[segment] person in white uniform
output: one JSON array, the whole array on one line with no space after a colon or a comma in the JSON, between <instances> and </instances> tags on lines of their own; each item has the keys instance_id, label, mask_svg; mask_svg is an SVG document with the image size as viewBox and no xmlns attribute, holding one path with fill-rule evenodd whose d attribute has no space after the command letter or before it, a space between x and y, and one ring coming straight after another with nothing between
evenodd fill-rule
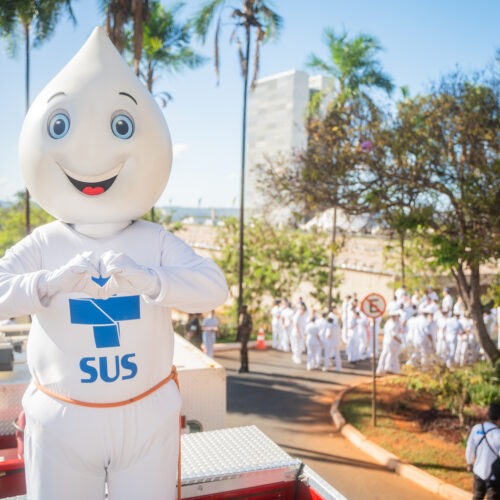
<instances>
[{"instance_id":1,"label":"person in white uniform","mask_svg":"<svg viewBox=\"0 0 500 500\"><path fill-rule=\"evenodd\" d=\"M498 500L500 497L500 404L496 403L492 403L488 410L488 418L486 422L477 424L472 428L467 441L465 455L468 471L473 473L474 477L473 500L483 500L487 494L488 500Z\"/></svg>"},{"instance_id":2,"label":"person in white uniform","mask_svg":"<svg viewBox=\"0 0 500 500\"><path fill-rule=\"evenodd\" d=\"M349 313L351 296L349 294L344 300L342 304L341 314L342 332L342 341L347 344L348 336L348 327L349 319L348 315Z\"/></svg>"},{"instance_id":3,"label":"person in white uniform","mask_svg":"<svg viewBox=\"0 0 500 500\"><path fill-rule=\"evenodd\" d=\"M459 366L463 366L467 364L469 360L473 358L471 349L473 346L470 342L471 336L471 332L473 338L473 324L472 320L468 317L464 316L459 319L459 321L462 327L462 331L458 334L457 345L455 355L455 364Z\"/></svg>"},{"instance_id":4,"label":"person in white uniform","mask_svg":"<svg viewBox=\"0 0 500 500\"><path fill-rule=\"evenodd\" d=\"M217 334L219 330L219 319L215 316L215 312L213 309L209 314L209 316L205 317L202 322L202 336L203 342L207 355L212 358L214 357L214 346Z\"/></svg>"},{"instance_id":5,"label":"person in white uniform","mask_svg":"<svg viewBox=\"0 0 500 500\"><path fill-rule=\"evenodd\" d=\"M446 344L446 365L449 367L453 366L455 359L455 355L458 339L459 334L463 333L463 328L459 321L459 317L454 315L450 318L447 318L444 324L444 337Z\"/></svg>"},{"instance_id":6,"label":"person in white uniform","mask_svg":"<svg viewBox=\"0 0 500 500\"><path fill-rule=\"evenodd\" d=\"M41 92L28 111L20 136L19 159L24 180L34 200L58 220L38 228L10 249L0 261L0 318L33 314L27 350L32 381L22 400L26 417L25 454L27 493L29 500L104 500L106 483L109 500L135 500L139 498L174 499L178 454L180 398L172 368L174 337L171 319L171 308L193 313L212 310L227 299L227 286L221 270L210 260L198 256L189 246L157 224L139 220L159 198L167 182L171 165L172 151L169 133L163 114L152 97L113 46L102 28L96 28L80 51Z\"/></svg>"},{"instance_id":7,"label":"person in white uniform","mask_svg":"<svg viewBox=\"0 0 500 500\"><path fill-rule=\"evenodd\" d=\"M382 351L377 368L376 372L379 376L389 372L396 374L399 373L400 367L400 358L399 360L401 344L401 326L399 320L399 314L394 311L384 326L384 335Z\"/></svg>"},{"instance_id":8,"label":"person in white uniform","mask_svg":"<svg viewBox=\"0 0 500 500\"><path fill-rule=\"evenodd\" d=\"M351 332L346 349L348 360L351 363L356 363L362 359L363 353L366 346L366 340L367 334L366 330L367 326L366 321L361 316L360 311L355 311L351 323Z\"/></svg>"},{"instance_id":9,"label":"person in white uniform","mask_svg":"<svg viewBox=\"0 0 500 500\"><path fill-rule=\"evenodd\" d=\"M276 300L274 305L271 311L272 321L272 349L279 349L280 332L281 302L280 300Z\"/></svg>"},{"instance_id":10,"label":"person in white uniform","mask_svg":"<svg viewBox=\"0 0 500 500\"><path fill-rule=\"evenodd\" d=\"M410 359L410 364L415 365L419 365L425 368L429 365L434 348L432 334L430 328L430 323L433 316L432 312L427 312L424 314L419 315L412 326L413 328L412 342L414 347Z\"/></svg>"},{"instance_id":11,"label":"person in white uniform","mask_svg":"<svg viewBox=\"0 0 500 500\"><path fill-rule=\"evenodd\" d=\"M292 359L294 363L299 364L301 363L301 356L303 351L302 346L305 340L305 330L309 314L304 303L299 303L298 309L293 318L293 325L291 333L291 339Z\"/></svg>"},{"instance_id":12,"label":"person in white uniform","mask_svg":"<svg viewBox=\"0 0 500 500\"><path fill-rule=\"evenodd\" d=\"M321 361L321 357L322 347L320 339L320 326L318 323L318 319L313 310L308 318L305 330L305 342L307 353L307 357L306 368L308 371L319 368Z\"/></svg>"},{"instance_id":13,"label":"person in white uniform","mask_svg":"<svg viewBox=\"0 0 500 500\"><path fill-rule=\"evenodd\" d=\"M453 308L454 304L453 299L450 293L450 289L446 287L443 290L443 297L441 305L441 308L444 310L453 311Z\"/></svg>"},{"instance_id":14,"label":"person in white uniform","mask_svg":"<svg viewBox=\"0 0 500 500\"><path fill-rule=\"evenodd\" d=\"M395 300L400 303L403 303L405 298L407 294L405 285L400 286L395 292Z\"/></svg>"},{"instance_id":15,"label":"person in white uniform","mask_svg":"<svg viewBox=\"0 0 500 500\"><path fill-rule=\"evenodd\" d=\"M283 333L281 345L281 350L285 352L290 352L291 341L293 324L294 312L291 306L291 302L286 302L286 306L281 313L281 317L282 329Z\"/></svg>"},{"instance_id":16,"label":"person in white uniform","mask_svg":"<svg viewBox=\"0 0 500 500\"><path fill-rule=\"evenodd\" d=\"M342 362L341 364L340 345L341 340L340 327L337 319L334 314L330 314L327 319L327 323L323 332L323 336L321 339L323 346L324 354L322 371L327 371L331 365L330 358L334 356L335 360L336 371L340 373Z\"/></svg>"}]
</instances>

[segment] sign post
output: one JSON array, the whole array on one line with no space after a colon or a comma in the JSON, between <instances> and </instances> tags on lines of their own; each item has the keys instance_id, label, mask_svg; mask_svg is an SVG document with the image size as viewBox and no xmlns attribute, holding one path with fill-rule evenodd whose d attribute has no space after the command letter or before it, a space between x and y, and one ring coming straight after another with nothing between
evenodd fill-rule
<instances>
[{"instance_id":1,"label":"sign post","mask_svg":"<svg viewBox=\"0 0 500 500\"><path fill-rule=\"evenodd\" d=\"M375 320L384 314L386 307L385 299L380 295L376 293L371 293L364 298L360 307L363 313L372 320L372 425L376 427L376 350L377 344L375 324Z\"/></svg>"}]
</instances>

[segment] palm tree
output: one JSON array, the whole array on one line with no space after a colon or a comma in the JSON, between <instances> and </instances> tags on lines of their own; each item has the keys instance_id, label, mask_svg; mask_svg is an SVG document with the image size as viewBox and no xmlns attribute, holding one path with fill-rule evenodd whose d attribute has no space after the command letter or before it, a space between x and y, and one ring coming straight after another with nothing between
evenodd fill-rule
<instances>
[{"instance_id":1,"label":"palm tree","mask_svg":"<svg viewBox=\"0 0 500 500\"><path fill-rule=\"evenodd\" d=\"M339 35L328 27L324 32L324 37L329 53L329 59L325 60L313 54L308 57L307 66L317 70L331 78L333 87L326 92L333 92L333 100L331 104L345 110L351 100L363 100L369 107L374 105L369 92L375 89L381 90L390 95L394 87L391 78L383 72L380 61L375 57L383 49L377 39L370 35L360 34L350 39L346 31ZM332 249L330 257L328 308L330 310L332 306L332 301L334 266L334 250L336 246L337 206L333 206ZM318 94L312 110L319 109L320 100L324 94ZM371 147L367 143L366 148Z\"/></svg>"},{"instance_id":2,"label":"palm tree","mask_svg":"<svg viewBox=\"0 0 500 500\"><path fill-rule=\"evenodd\" d=\"M205 58L197 53L190 47L191 39L191 27L189 23L178 22L175 18L185 3L178 2L169 9L164 9L159 1L154 1L151 6L151 10L149 20L143 24L143 63L140 67L139 73L151 93L157 97L165 96L167 101L172 97L167 93L153 94L153 86L157 78L157 72L163 70L170 73L181 72L184 68L195 69L199 67L205 62Z\"/></svg>"},{"instance_id":3,"label":"palm tree","mask_svg":"<svg viewBox=\"0 0 500 500\"><path fill-rule=\"evenodd\" d=\"M111 40L120 53L123 53L126 47L127 38L125 32L125 28L128 22L132 19L133 27L133 63L135 74L139 76L139 69L143 48L143 23L148 21L150 13L150 2L147 0L102 0L101 5L106 14L106 31Z\"/></svg>"},{"instance_id":4,"label":"palm tree","mask_svg":"<svg viewBox=\"0 0 500 500\"><path fill-rule=\"evenodd\" d=\"M306 65L319 71L332 79L334 85L335 101L341 105L350 99L361 98L371 102L369 92L374 89L385 91L389 96L392 92L394 86L390 77L382 71L381 62L375 57L383 49L375 37L365 34L360 34L349 40L347 32L337 35L332 29L328 28L324 32L324 40L329 52L329 59L325 61L314 54L310 54Z\"/></svg>"},{"instance_id":5,"label":"palm tree","mask_svg":"<svg viewBox=\"0 0 500 500\"><path fill-rule=\"evenodd\" d=\"M179 2L174 5L169 9L164 9L159 1L154 1L150 7L150 15L148 21L143 23L143 49L142 62L139 67L139 75L144 81L148 89L153 96L161 100L163 107L173 97L167 92L153 93L153 86L158 76L158 71L162 70L172 73L180 72L183 68L196 69L205 62L205 58L198 54L190 47L191 37L191 27L189 23L177 22L176 17L184 4ZM127 36L129 46L132 47L132 43L135 38L135 29L133 36L130 32ZM151 207L151 222L155 220L154 207Z\"/></svg>"},{"instance_id":6,"label":"palm tree","mask_svg":"<svg viewBox=\"0 0 500 500\"><path fill-rule=\"evenodd\" d=\"M76 21L71 6L71 0L17 0L10 2L1 2L0 7L0 34L9 38L11 48L14 56L16 52L17 39L22 36L24 40L25 50L25 103L27 112L30 105L30 65L31 45L36 48L51 37L61 16L65 12L75 25ZM27 188L24 196L25 210L25 235L29 234L31 230L30 217L30 197ZM33 34L33 39L31 42L31 34Z\"/></svg>"},{"instance_id":7,"label":"palm tree","mask_svg":"<svg viewBox=\"0 0 500 500\"><path fill-rule=\"evenodd\" d=\"M252 33L255 33L253 74L251 84L254 85L259 73L260 51L262 43L272 39L277 35L282 25L282 17L271 9L265 0L239 0L240 8L232 6L229 0L209 0L200 8L193 21L196 32L204 43L210 27L216 18L214 57L215 69L218 82L220 74L219 43L223 19L234 26L229 40L236 41L243 80L243 107L242 130L241 178L240 201L240 230L239 271L238 316L241 312L243 299L243 278L244 266L243 262L244 248L244 190L246 143L246 125L250 51L252 40Z\"/></svg>"}]
</instances>

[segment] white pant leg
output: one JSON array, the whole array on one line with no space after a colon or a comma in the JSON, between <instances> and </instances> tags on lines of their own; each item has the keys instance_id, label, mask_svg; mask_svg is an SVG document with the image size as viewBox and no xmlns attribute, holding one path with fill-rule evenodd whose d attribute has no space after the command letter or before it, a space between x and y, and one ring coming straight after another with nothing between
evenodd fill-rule
<instances>
[{"instance_id":1,"label":"white pant leg","mask_svg":"<svg viewBox=\"0 0 500 500\"><path fill-rule=\"evenodd\" d=\"M292 332L291 337L291 342L292 358L295 363L301 363L301 357L302 351L301 344L301 340L298 335L294 332Z\"/></svg>"},{"instance_id":2,"label":"white pant leg","mask_svg":"<svg viewBox=\"0 0 500 500\"><path fill-rule=\"evenodd\" d=\"M112 463L108 470L108 478L109 500L123 500L156 499L175 500L177 496L176 488L177 476L177 464L179 440L179 412L166 417L164 423L156 430L150 430L150 435L145 445L150 451L146 454L142 454L140 449L137 450L137 456L132 460L126 462L118 461L115 467Z\"/></svg>"},{"instance_id":3,"label":"white pant leg","mask_svg":"<svg viewBox=\"0 0 500 500\"><path fill-rule=\"evenodd\" d=\"M272 348L276 350L279 346L279 324L273 320L272 325Z\"/></svg>"},{"instance_id":4,"label":"white pant leg","mask_svg":"<svg viewBox=\"0 0 500 500\"><path fill-rule=\"evenodd\" d=\"M332 339L330 338L325 338L323 341L323 366L326 370L330 366L331 366L330 358L332 355L332 346L333 348Z\"/></svg>"},{"instance_id":5,"label":"white pant leg","mask_svg":"<svg viewBox=\"0 0 500 500\"><path fill-rule=\"evenodd\" d=\"M354 343L354 336L352 332L350 335L348 335L346 347L346 353L348 361L351 362L353 353Z\"/></svg>"},{"instance_id":6,"label":"white pant leg","mask_svg":"<svg viewBox=\"0 0 500 500\"><path fill-rule=\"evenodd\" d=\"M447 366L449 366L453 365L455 357L455 353L457 344L457 339L448 337L448 338L444 339L446 340L446 362Z\"/></svg>"},{"instance_id":7,"label":"white pant leg","mask_svg":"<svg viewBox=\"0 0 500 500\"><path fill-rule=\"evenodd\" d=\"M318 367L321 365L322 347L320 344L317 344L316 349L315 347L314 358L315 366Z\"/></svg>"},{"instance_id":8,"label":"white pant leg","mask_svg":"<svg viewBox=\"0 0 500 500\"><path fill-rule=\"evenodd\" d=\"M383 345L382 351L377 367L377 371L376 369L377 374L384 374L386 369L385 367L386 365L386 361L389 355L389 346L385 345Z\"/></svg>"},{"instance_id":9,"label":"white pant leg","mask_svg":"<svg viewBox=\"0 0 500 500\"><path fill-rule=\"evenodd\" d=\"M386 361L386 365L385 370L393 372L395 374L399 373L400 369L400 359L399 361L400 349L399 345L391 346L388 359Z\"/></svg>"},{"instance_id":10,"label":"white pant leg","mask_svg":"<svg viewBox=\"0 0 500 500\"><path fill-rule=\"evenodd\" d=\"M216 332L205 331L202 333L203 343L206 350L206 354L213 359L214 355L215 333Z\"/></svg>"},{"instance_id":11,"label":"white pant leg","mask_svg":"<svg viewBox=\"0 0 500 500\"><path fill-rule=\"evenodd\" d=\"M317 367L316 363L317 357L317 353L319 346L317 343L307 342L307 370L312 369Z\"/></svg>"},{"instance_id":12,"label":"white pant leg","mask_svg":"<svg viewBox=\"0 0 500 500\"><path fill-rule=\"evenodd\" d=\"M342 363L340 351L340 342L337 341L332 347L333 355L334 353L336 367L336 371L341 371L342 365Z\"/></svg>"},{"instance_id":13,"label":"white pant leg","mask_svg":"<svg viewBox=\"0 0 500 500\"><path fill-rule=\"evenodd\" d=\"M284 328L283 326L282 332L283 330L283 335L282 350L285 352L290 352L291 336L291 331L292 327L291 326Z\"/></svg>"},{"instance_id":14,"label":"white pant leg","mask_svg":"<svg viewBox=\"0 0 500 500\"><path fill-rule=\"evenodd\" d=\"M88 408L58 401L42 393L31 385L22 399L27 421L25 444L25 455L28 498L32 500L103 500L106 475L109 488L109 500L136 500L140 498L161 498L167 500L174 500L177 468L180 398L175 382L171 381L144 399L123 407L109 408Z\"/></svg>"}]
</instances>

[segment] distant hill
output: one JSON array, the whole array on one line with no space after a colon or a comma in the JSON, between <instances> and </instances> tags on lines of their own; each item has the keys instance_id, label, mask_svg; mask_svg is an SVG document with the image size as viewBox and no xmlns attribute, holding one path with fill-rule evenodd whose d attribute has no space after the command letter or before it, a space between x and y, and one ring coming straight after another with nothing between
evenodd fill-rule
<instances>
[{"instance_id":1,"label":"distant hill","mask_svg":"<svg viewBox=\"0 0 500 500\"><path fill-rule=\"evenodd\" d=\"M215 216L218 220L222 217L237 216L239 215L239 208L203 208L191 207L169 206L159 207L167 213L172 213L172 221L180 221L186 218L191 217L201 222L212 217L212 210L215 210Z\"/></svg>"}]
</instances>

